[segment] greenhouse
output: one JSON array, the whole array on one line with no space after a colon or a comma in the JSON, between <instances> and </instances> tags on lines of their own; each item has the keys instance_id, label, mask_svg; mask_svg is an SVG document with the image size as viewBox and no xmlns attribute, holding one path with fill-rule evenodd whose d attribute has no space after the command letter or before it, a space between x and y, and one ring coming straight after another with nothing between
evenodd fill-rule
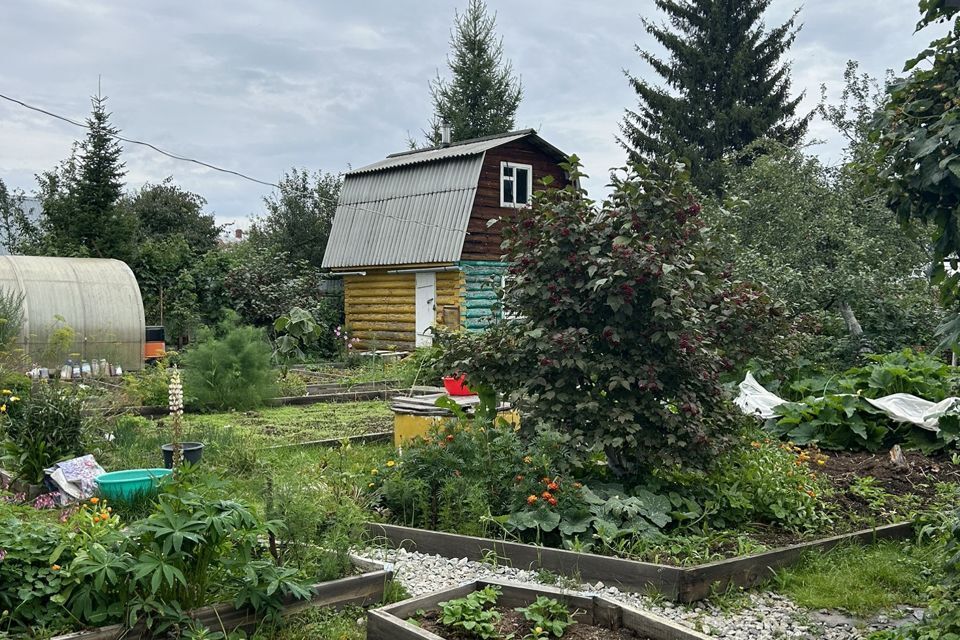
<instances>
[{"instance_id":1,"label":"greenhouse","mask_svg":"<svg viewBox=\"0 0 960 640\"><path fill-rule=\"evenodd\" d=\"M102 359L121 366L125 370L139 370L143 364L144 334L144 311L139 286L131 269L123 261L108 259L19 256L0 256L0 286L5 292L22 295L23 322L18 342L30 362L52 367L61 365L67 358L85 360Z\"/></svg>"}]
</instances>

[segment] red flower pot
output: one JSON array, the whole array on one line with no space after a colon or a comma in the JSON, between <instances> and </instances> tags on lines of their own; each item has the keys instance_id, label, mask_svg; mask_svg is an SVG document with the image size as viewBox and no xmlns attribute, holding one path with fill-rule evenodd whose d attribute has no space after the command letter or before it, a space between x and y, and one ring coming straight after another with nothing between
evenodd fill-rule
<instances>
[{"instance_id":1,"label":"red flower pot","mask_svg":"<svg viewBox=\"0 0 960 640\"><path fill-rule=\"evenodd\" d=\"M475 395L465 384L466 378L464 374L457 377L449 376L443 378L444 387L447 393L452 396L462 396Z\"/></svg>"}]
</instances>

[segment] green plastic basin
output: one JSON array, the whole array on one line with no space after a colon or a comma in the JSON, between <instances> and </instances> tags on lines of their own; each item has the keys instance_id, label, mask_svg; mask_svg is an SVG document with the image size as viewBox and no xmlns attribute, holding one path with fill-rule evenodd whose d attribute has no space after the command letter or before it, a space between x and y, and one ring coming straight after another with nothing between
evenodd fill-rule
<instances>
[{"instance_id":1,"label":"green plastic basin","mask_svg":"<svg viewBox=\"0 0 960 640\"><path fill-rule=\"evenodd\" d=\"M155 492L161 479L173 473L170 469L156 468L127 470L105 473L96 478L99 489L99 494L103 497L109 499L131 499L139 495L147 495Z\"/></svg>"}]
</instances>

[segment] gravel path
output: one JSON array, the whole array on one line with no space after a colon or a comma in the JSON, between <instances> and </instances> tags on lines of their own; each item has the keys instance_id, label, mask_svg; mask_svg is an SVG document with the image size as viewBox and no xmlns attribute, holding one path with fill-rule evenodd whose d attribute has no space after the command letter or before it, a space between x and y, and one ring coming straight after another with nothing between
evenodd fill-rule
<instances>
[{"instance_id":1,"label":"gravel path","mask_svg":"<svg viewBox=\"0 0 960 640\"><path fill-rule=\"evenodd\" d=\"M734 640L767 640L790 638L821 638L827 640L863 639L872 631L892 626L895 622L882 615L871 621L858 621L838 613L804 610L785 597L770 592L746 594L749 601L734 610L724 611L713 604L706 602L682 605L621 591L614 587L597 584L560 585L585 594L601 594L629 605L646 610L681 623L713 637ZM419 595L482 578L494 578L529 584L541 584L536 572L455 559L400 550L371 548L360 554L368 558L393 564L396 577L412 595ZM913 611L904 611L908 618Z\"/></svg>"}]
</instances>

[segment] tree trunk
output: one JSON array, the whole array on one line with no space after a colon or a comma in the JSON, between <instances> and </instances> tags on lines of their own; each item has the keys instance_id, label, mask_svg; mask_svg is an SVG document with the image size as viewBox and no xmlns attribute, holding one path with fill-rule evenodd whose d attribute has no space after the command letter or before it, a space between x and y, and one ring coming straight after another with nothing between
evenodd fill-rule
<instances>
[{"instance_id":1,"label":"tree trunk","mask_svg":"<svg viewBox=\"0 0 960 640\"><path fill-rule=\"evenodd\" d=\"M848 332L853 339L859 341L863 340L863 330L852 309L846 301L839 302L839 310L845 322Z\"/></svg>"}]
</instances>

